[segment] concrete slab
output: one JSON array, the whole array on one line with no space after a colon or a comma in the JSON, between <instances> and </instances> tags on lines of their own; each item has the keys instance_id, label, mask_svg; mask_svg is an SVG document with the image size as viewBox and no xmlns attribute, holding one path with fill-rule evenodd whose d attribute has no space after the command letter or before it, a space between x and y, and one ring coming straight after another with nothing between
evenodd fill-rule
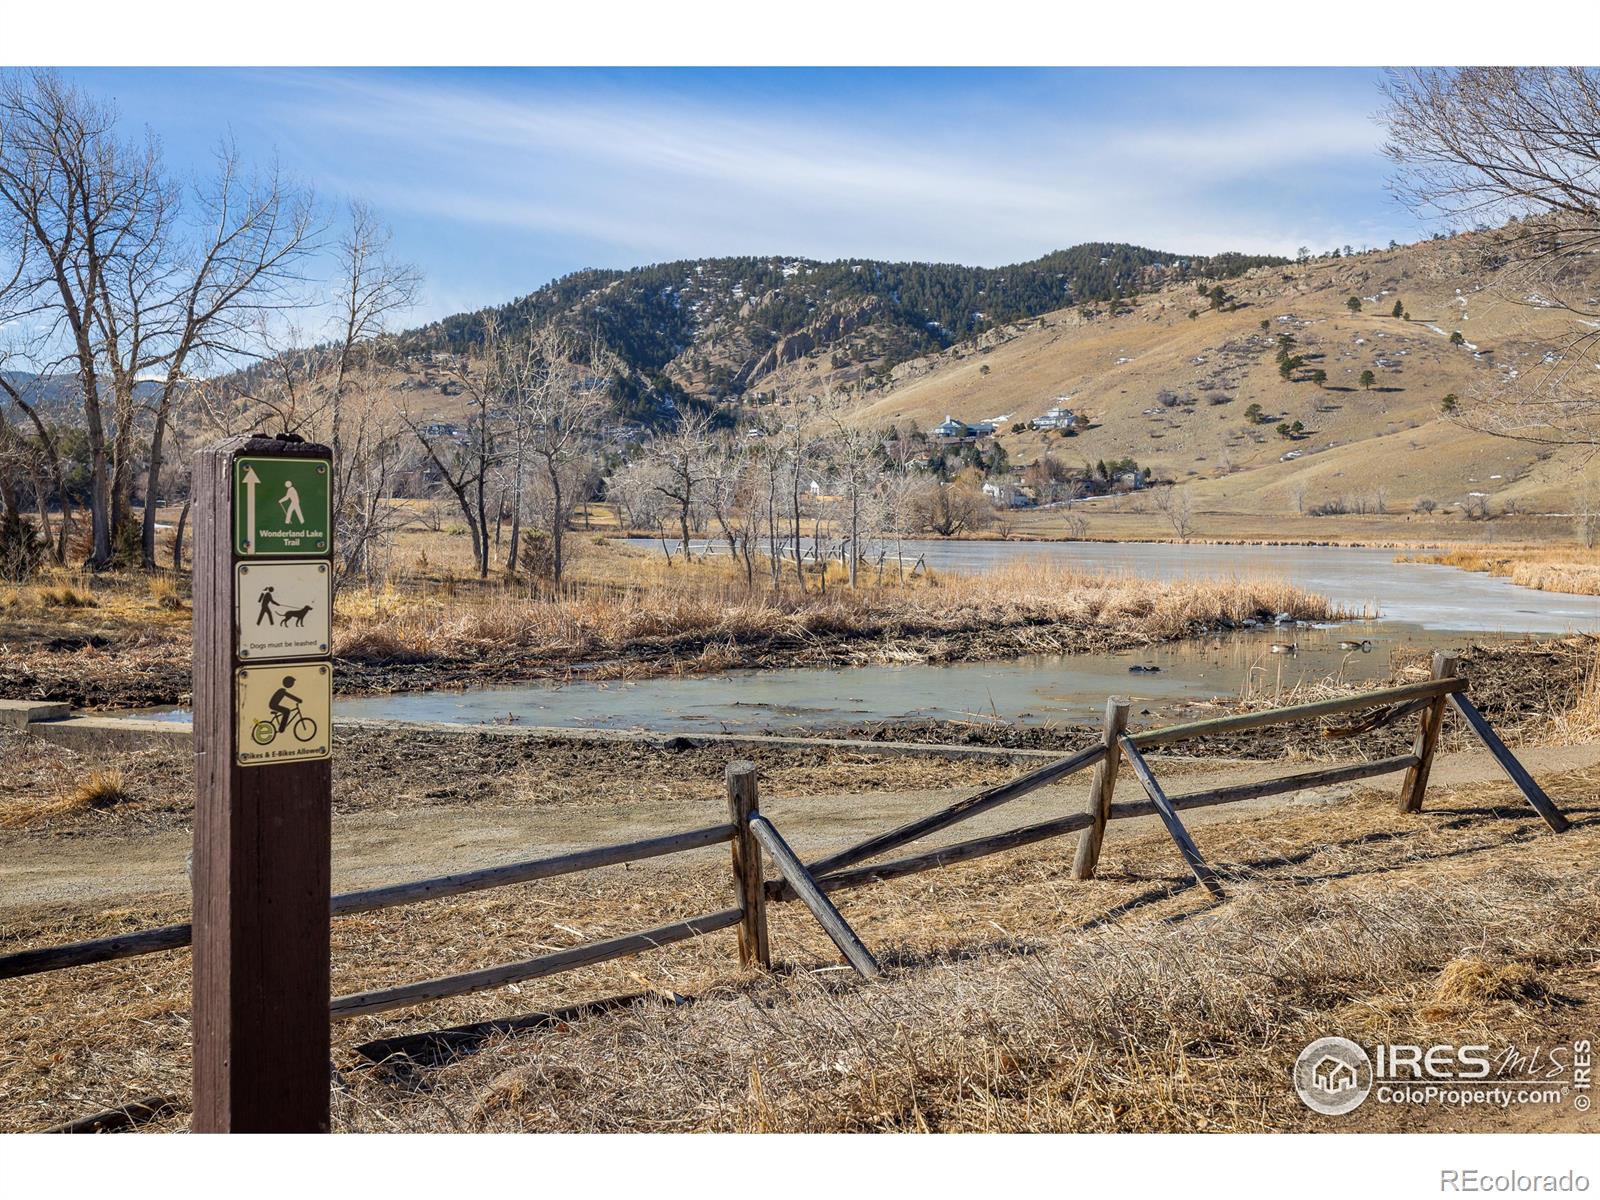
<instances>
[{"instance_id":1,"label":"concrete slab","mask_svg":"<svg viewBox=\"0 0 1600 1200\"><path fill-rule=\"evenodd\" d=\"M60 702L0 700L0 727L22 729L35 722L58 720L71 715L72 705Z\"/></svg>"},{"instance_id":2,"label":"concrete slab","mask_svg":"<svg viewBox=\"0 0 1600 1200\"><path fill-rule=\"evenodd\" d=\"M137 718L69 717L62 719L30 723L26 728L29 734L75 750L138 750L149 746L158 739L189 738L193 734L188 724Z\"/></svg>"}]
</instances>

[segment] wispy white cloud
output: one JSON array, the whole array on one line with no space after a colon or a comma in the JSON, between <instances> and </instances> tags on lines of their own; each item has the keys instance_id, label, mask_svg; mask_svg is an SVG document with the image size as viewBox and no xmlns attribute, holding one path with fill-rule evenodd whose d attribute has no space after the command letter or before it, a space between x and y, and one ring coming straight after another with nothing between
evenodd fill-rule
<instances>
[{"instance_id":1,"label":"wispy white cloud","mask_svg":"<svg viewBox=\"0 0 1600 1200\"><path fill-rule=\"evenodd\" d=\"M715 101L661 87L615 85L597 77L526 86L500 78L311 74L277 77L277 122L280 128L319 131L324 182L430 224L483 227L491 237L581 243L583 252L630 261L719 253L784 253L954 260L997 265L1084 240L1128 240L1175 250L1279 252L1389 236L1403 219L1383 211L1377 128L1359 107L1334 103L1315 86L1295 97L1282 77L1221 104L1131 104L1126 112L1012 104L979 96L965 116L956 97L936 96L925 113L902 101L878 108L749 99L735 89Z\"/></svg>"}]
</instances>

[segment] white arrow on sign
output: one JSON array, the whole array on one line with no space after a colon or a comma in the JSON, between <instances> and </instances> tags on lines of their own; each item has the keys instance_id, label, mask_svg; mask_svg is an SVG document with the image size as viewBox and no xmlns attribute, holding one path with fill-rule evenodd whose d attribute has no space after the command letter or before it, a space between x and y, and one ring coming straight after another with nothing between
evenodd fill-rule
<instances>
[{"instance_id":1,"label":"white arrow on sign","mask_svg":"<svg viewBox=\"0 0 1600 1200\"><path fill-rule=\"evenodd\" d=\"M245 545L247 550L254 550L256 537L256 487L261 481L251 466L247 465L243 478L246 494L246 530Z\"/></svg>"}]
</instances>

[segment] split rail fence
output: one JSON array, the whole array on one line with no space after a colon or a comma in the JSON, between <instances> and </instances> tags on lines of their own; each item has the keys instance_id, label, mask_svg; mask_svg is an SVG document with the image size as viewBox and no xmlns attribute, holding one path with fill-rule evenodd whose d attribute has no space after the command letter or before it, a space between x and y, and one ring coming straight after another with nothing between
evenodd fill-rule
<instances>
[{"instance_id":1,"label":"split rail fence","mask_svg":"<svg viewBox=\"0 0 1600 1200\"><path fill-rule=\"evenodd\" d=\"M1447 709L1454 708L1539 815L1559 834L1569 822L1471 704L1453 658L1439 655L1426 681L1345 697L1129 733L1127 701L1108 700L1100 742L809 864L802 862L759 806L755 765L737 761L727 767L727 822L649 839L337 895L329 903L334 918L518 884L729 843L736 901L732 906L662 926L484 969L333 998L330 1017L343 1019L486 990L617 959L723 929L736 929L740 963L766 968L771 964L767 919L768 905L798 900L807 907L853 968L869 979L881 971L873 955L829 899L830 894L1007 851L1071 833L1082 833L1072 868L1076 880L1093 877L1110 821L1158 815L1195 879L1217 898L1224 898L1223 884L1180 819L1184 811L1404 772L1399 798L1403 812L1420 812ZM1420 716L1412 752L1373 760L1316 768L1261 781L1168 796L1144 754L1153 747L1357 712L1371 715L1329 736L1352 736ZM1092 767L1094 771L1086 810L870 865L870 861ZM187 923L0 956L0 980L185 947L191 942L192 929ZM1145 800L1114 802L1120 764L1125 761L1141 786ZM763 851L777 868L778 878L765 879Z\"/></svg>"}]
</instances>

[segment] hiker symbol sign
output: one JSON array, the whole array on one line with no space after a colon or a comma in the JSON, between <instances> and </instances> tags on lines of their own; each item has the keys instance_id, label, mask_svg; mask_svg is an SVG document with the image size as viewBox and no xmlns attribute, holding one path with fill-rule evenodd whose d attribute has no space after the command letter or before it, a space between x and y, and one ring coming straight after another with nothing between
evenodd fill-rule
<instances>
[{"instance_id":1,"label":"hiker symbol sign","mask_svg":"<svg viewBox=\"0 0 1600 1200\"><path fill-rule=\"evenodd\" d=\"M254 556L288 556L322 554L328 551L330 532L330 484L327 460L268 457L239 457L234 464L234 512L236 553Z\"/></svg>"}]
</instances>

